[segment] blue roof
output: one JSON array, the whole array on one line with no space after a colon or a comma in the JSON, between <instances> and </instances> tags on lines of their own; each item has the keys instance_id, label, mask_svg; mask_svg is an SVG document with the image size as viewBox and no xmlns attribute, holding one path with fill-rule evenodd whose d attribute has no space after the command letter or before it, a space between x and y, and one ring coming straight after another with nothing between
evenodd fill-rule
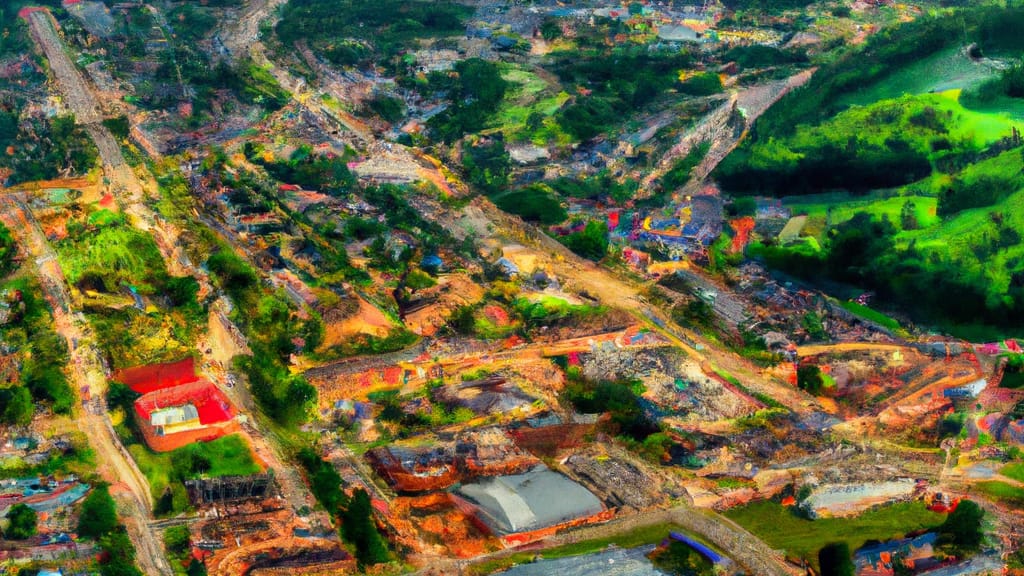
<instances>
[{"instance_id":1,"label":"blue roof","mask_svg":"<svg viewBox=\"0 0 1024 576\"><path fill-rule=\"evenodd\" d=\"M670 537L674 540L681 542L691 547L712 562L716 564L721 563L724 557L706 546L694 540L683 534L674 531L670 532Z\"/></svg>"}]
</instances>

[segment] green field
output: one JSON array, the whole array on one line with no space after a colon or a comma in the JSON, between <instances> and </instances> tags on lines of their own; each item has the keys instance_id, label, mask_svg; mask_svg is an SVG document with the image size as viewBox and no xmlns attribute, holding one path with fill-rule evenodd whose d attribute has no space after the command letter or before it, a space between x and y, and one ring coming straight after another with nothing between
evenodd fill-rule
<instances>
[{"instance_id":1,"label":"green field","mask_svg":"<svg viewBox=\"0 0 1024 576\"><path fill-rule=\"evenodd\" d=\"M1013 464L1008 464L1001 468L999 473L1009 478L1022 482L1024 482L1024 463L1011 463Z\"/></svg>"},{"instance_id":2,"label":"green field","mask_svg":"<svg viewBox=\"0 0 1024 576\"><path fill-rule=\"evenodd\" d=\"M942 523L944 515L928 511L923 503L918 502L893 504L869 511L855 518L806 520L795 515L791 510L771 501L762 501L727 511L724 515L735 521L774 548L785 550L788 554L804 558L816 565L818 550L830 542L845 541L854 551L870 539L883 540L901 537L911 531L935 527Z\"/></svg>"},{"instance_id":3,"label":"green field","mask_svg":"<svg viewBox=\"0 0 1024 576\"><path fill-rule=\"evenodd\" d=\"M1016 123L1009 115L977 111L965 108L959 101L960 91L955 89L937 93L906 96L875 102L868 106L856 107L844 111L817 127L799 129L792 141L793 147L803 147L827 134L833 138L837 135L852 135L870 140L874 138L887 138L892 136L893 124L874 120L878 112L895 106L903 112L905 118L927 106L935 109L948 129L948 138L952 141L966 141L981 146L1008 135L1010 131L1010 126ZM908 134L911 139L921 134Z\"/></svg>"},{"instance_id":4,"label":"green field","mask_svg":"<svg viewBox=\"0 0 1024 576\"><path fill-rule=\"evenodd\" d=\"M1004 96L988 103L977 105L972 105L971 109L981 113L986 113L998 115L1017 120L1024 121L1024 100L1017 98L1012 98Z\"/></svg>"},{"instance_id":5,"label":"green field","mask_svg":"<svg viewBox=\"0 0 1024 576\"><path fill-rule=\"evenodd\" d=\"M247 443L241 436L234 434L208 442L198 442L170 452L156 453L139 444L133 444L127 448L149 482L154 501L159 499L169 487L175 495L175 504L184 496L184 488L180 482L190 478L256 474L262 469L255 461ZM197 470L201 467L194 464L200 458L209 463L209 468L203 472Z\"/></svg>"},{"instance_id":6,"label":"green field","mask_svg":"<svg viewBox=\"0 0 1024 576\"><path fill-rule=\"evenodd\" d=\"M521 141L528 140L537 145L545 145L552 142L560 146L568 145L573 139L559 127L553 116L571 97L564 91L554 92L543 78L534 73L511 64L504 64L501 70L501 77L510 84L503 101L490 122L491 127L501 131L510 141ZM532 113L538 113L544 118L539 127L528 127L527 122Z\"/></svg>"},{"instance_id":7,"label":"green field","mask_svg":"<svg viewBox=\"0 0 1024 576\"><path fill-rule=\"evenodd\" d=\"M781 175L811 155L833 154L847 143L856 149L880 150L898 138L920 158L927 158L931 168L928 173L915 172L916 181L855 193L817 188L816 193L785 197L782 202L796 214L808 215L801 243L784 246L792 264L798 257L829 258L835 232L861 212L879 220L885 217L892 225L892 248L874 256L874 262L860 268L847 283L896 294L891 301L917 320L968 339L990 339L1008 331L1001 327L1021 300L1011 280L1023 271L1024 243L1019 231L1024 229L1024 159L1019 148L985 148L1006 137L1017 123L1009 116L968 110L959 104L955 90L944 93L909 96L849 109L816 126L799 126L794 133L753 144L747 162L758 170L780 170ZM871 310L844 302L845 309L894 330L896 322ZM943 295L945 291L967 296L961 301ZM837 264L832 273L837 276L850 269ZM796 274L810 277L818 270L797 270ZM908 202L913 218L903 218ZM808 174L821 179L820 167ZM811 238L818 239L820 248L806 242ZM748 254L756 254L757 244L751 244Z\"/></svg>"},{"instance_id":8,"label":"green field","mask_svg":"<svg viewBox=\"0 0 1024 576\"><path fill-rule=\"evenodd\" d=\"M846 310L856 315L866 319L891 330L896 330L900 328L900 324L894 319L882 313L853 301L841 301L840 306Z\"/></svg>"},{"instance_id":9,"label":"green field","mask_svg":"<svg viewBox=\"0 0 1024 576\"><path fill-rule=\"evenodd\" d=\"M849 220L858 212L867 212L876 217L887 216L890 220L898 225L903 205L908 201L913 203L915 216L920 227L929 227L941 221L936 214L937 198L912 194L895 196L890 196L884 192L877 192L855 196L845 192L836 193L783 198L784 205L791 209L794 214L806 214L810 217L825 217L828 226L833 226Z\"/></svg>"},{"instance_id":10,"label":"green field","mask_svg":"<svg viewBox=\"0 0 1024 576\"><path fill-rule=\"evenodd\" d=\"M970 89L999 73L989 66L972 60L964 54L958 46L937 53L908 65L880 81L862 89L848 94L840 99L841 105L867 105L877 101L899 97L906 94L923 94L958 89Z\"/></svg>"},{"instance_id":11,"label":"green field","mask_svg":"<svg viewBox=\"0 0 1024 576\"><path fill-rule=\"evenodd\" d=\"M975 485L977 491L993 500L1005 503L1015 507L1019 507L1024 506L1024 489L1012 485L1004 482L996 481L988 481L986 482L981 482Z\"/></svg>"}]
</instances>

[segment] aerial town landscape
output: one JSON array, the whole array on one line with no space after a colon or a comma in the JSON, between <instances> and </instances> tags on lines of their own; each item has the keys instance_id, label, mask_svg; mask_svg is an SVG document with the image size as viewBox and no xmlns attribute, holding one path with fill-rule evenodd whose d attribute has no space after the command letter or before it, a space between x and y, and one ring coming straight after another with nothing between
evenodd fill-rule
<instances>
[{"instance_id":1,"label":"aerial town landscape","mask_svg":"<svg viewBox=\"0 0 1024 576\"><path fill-rule=\"evenodd\" d=\"M21 576L372 574L467 575L1024 576L1024 2L1008 0L3 0L0 4L0 573Z\"/></svg>"}]
</instances>

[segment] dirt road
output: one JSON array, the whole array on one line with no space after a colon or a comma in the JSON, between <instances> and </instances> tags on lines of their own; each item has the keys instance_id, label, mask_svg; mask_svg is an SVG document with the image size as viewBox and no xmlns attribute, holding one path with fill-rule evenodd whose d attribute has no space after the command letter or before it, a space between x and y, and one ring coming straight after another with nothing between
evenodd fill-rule
<instances>
[{"instance_id":1,"label":"dirt road","mask_svg":"<svg viewBox=\"0 0 1024 576\"><path fill-rule=\"evenodd\" d=\"M814 400L791 387L763 378L756 367L740 358L709 346L701 337L678 326L643 300L640 286L628 283L610 272L572 253L562 245L530 225L501 211L488 201L478 198L454 214L432 200L425 199L424 216L442 225L460 239L471 233L480 238L490 237L519 242L536 253L540 262L556 264L550 267L571 288L587 292L605 304L631 312L644 324L664 335L709 370L721 367L739 378L752 390L769 395L799 413L808 413L820 408ZM313 114L343 125L367 144L366 149L376 151L386 149L409 154L403 147L379 141L371 132L325 106L317 94L266 58L262 45L255 40L249 46L249 53L260 63L267 66L286 90ZM707 526L719 526L724 533L733 535L735 546L726 547L756 574L788 574L784 564L759 540L721 517L705 521ZM700 512L687 508L676 512L684 519ZM472 230L466 230L467 220L484 224ZM262 6L274 5L281 0L266 0L256 3ZM258 28L259 20L254 18L244 26ZM579 533L575 531L564 537L572 538ZM237 38L230 41L238 45Z\"/></svg>"},{"instance_id":2,"label":"dirt road","mask_svg":"<svg viewBox=\"0 0 1024 576\"><path fill-rule=\"evenodd\" d=\"M797 346L797 352L798 356L812 356L822 354L838 354L846 352L861 351L916 351L908 346L896 344L889 344L869 342L840 342L842 343L815 345Z\"/></svg>"},{"instance_id":3,"label":"dirt road","mask_svg":"<svg viewBox=\"0 0 1024 576\"><path fill-rule=\"evenodd\" d=\"M51 17L48 13L37 12L30 15L33 37L46 54L60 90L79 122L85 125L99 152L105 178L135 228L154 235L172 274L188 274L205 283L205 275L190 262L178 242L179 235L170 223L163 221L144 203L145 187L131 166L126 162L116 139L102 123L95 96L76 69L56 34ZM126 485L133 498L124 499L126 523L138 551L139 562L144 574L170 574L159 537L146 525L152 511L150 489L134 461L121 445L105 413L101 400L97 400L80 420L80 425L95 447L102 471L109 475L112 482ZM101 399L105 391L105 380L95 348L77 345L88 340L88 327L80 315L72 316L70 296L55 256L29 210L20 205L18 219L26 220L25 230L32 252L39 255L40 274L55 311L57 331L69 340L77 389L86 385L94 399ZM314 502L295 470L283 464L280 450L267 442L258 427L250 426L253 448L262 460L279 472L278 478L284 494L294 507L312 506ZM252 410L251 400L243 406ZM236 402L242 390L236 389Z\"/></svg>"},{"instance_id":4,"label":"dirt road","mask_svg":"<svg viewBox=\"0 0 1024 576\"><path fill-rule=\"evenodd\" d=\"M436 221L458 238L474 235L478 238L495 237L501 240L518 242L536 252L539 262L545 263L574 289L588 292L604 304L631 312L644 324L663 334L709 371L723 369L738 378L753 391L771 396L794 411L803 414L821 409L814 399L783 383L772 381L761 376L758 368L743 359L710 346L702 337L674 324L663 312L648 305L641 296L642 287L625 281L591 262L581 258L531 225L500 210L486 199L478 198L456 212L451 212L432 199L420 197L414 203L427 218ZM367 149L375 151L386 150L392 155L414 157L405 147L381 141L361 124L326 107L316 92L267 59L262 44L257 41L248 46L250 53L267 67L289 93L312 114L343 125L367 144ZM756 92L746 90L734 98L735 103L743 102L749 109L746 114L757 116L788 90L805 82L810 74L806 72ZM720 115L731 116L732 104L727 104L707 121L709 134L715 131L712 127L723 121ZM271 3L278 0L264 0Z\"/></svg>"},{"instance_id":5,"label":"dirt road","mask_svg":"<svg viewBox=\"0 0 1024 576\"><path fill-rule=\"evenodd\" d=\"M762 376L760 369L737 355L720 349L720 345L713 345L701 336L674 323L665 312L649 304L642 296L643 286L623 279L590 261L581 258L556 241L530 225L500 210L487 200L477 198L459 214L449 214L439 205L434 206L437 222L457 235L467 235L461 224L467 220L482 221L488 224L473 231L480 237L492 236L517 242L535 251L538 261L556 274L567 288L588 293L606 305L616 307L631 313L646 326L666 337L700 364L706 373L724 371L739 379L750 390L773 398L795 412L802 415L821 410L820 404L813 398L786 384ZM466 216L466 211L475 212L474 216Z\"/></svg>"},{"instance_id":6,"label":"dirt road","mask_svg":"<svg viewBox=\"0 0 1024 576\"><path fill-rule=\"evenodd\" d=\"M102 118L94 100L89 93L82 75L66 55L63 44L56 32L55 24L49 12L38 11L30 14L28 18L32 37L47 57L50 69L61 86L66 88L63 92L66 104L75 115L79 123L86 125L100 123Z\"/></svg>"}]
</instances>

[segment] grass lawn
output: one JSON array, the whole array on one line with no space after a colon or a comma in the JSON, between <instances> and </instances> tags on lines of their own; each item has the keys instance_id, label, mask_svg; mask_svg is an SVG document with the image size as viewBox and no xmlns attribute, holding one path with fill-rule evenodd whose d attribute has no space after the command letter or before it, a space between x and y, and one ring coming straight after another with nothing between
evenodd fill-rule
<instances>
[{"instance_id":1,"label":"grass lawn","mask_svg":"<svg viewBox=\"0 0 1024 576\"><path fill-rule=\"evenodd\" d=\"M914 213L921 228L926 228L941 221L936 214L937 198L917 195L897 196L886 198L873 195L856 197L846 194L839 195L831 194L819 201L808 201L814 197L793 197L783 201L795 214L805 213L811 217L828 215L828 223L832 226L848 221L858 212L866 212L876 217L888 216L889 220L898 226L903 205L909 201L914 205Z\"/></svg>"},{"instance_id":2,"label":"grass lawn","mask_svg":"<svg viewBox=\"0 0 1024 576\"><path fill-rule=\"evenodd\" d=\"M1019 507L1024 506L1024 489L999 481L989 481L985 482L981 482L975 485L977 491L993 500L1015 506Z\"/></svg>"},{"instance_id":3,"label":"grass lawn","mask_svg":"<svg viewBox=\"0 0 1024 576\"><path fill-rule=\"evenodd\" d=\"M1007 465L1000 469L1000 474L1019 481L1024 482L1024 463L1013 463Z\"/></svg>"},{"instance_id":4,"label":"grass lawn","mask_svg":"<svg viewBox=\"0 0 1024 576\"><path fill-rule=\"evenodd\" d=\"M774 548L784 550L789 554L807 559L811 564L816 565L818 550L830 542L845 541L852 551L862 547L866 541L873 539L884 540L901 537L911 531L938 526L944 520L945 515L928 511L923 503L918 502L894 504L869 511L855 518L806 520L797 516L790 510L775 502L764 501L728 510L724 515L735 521Z\"/></svg>"},{"instance_id":5,"label":"grass lawn","mask_svg":"<svg viewBox=\"0 0 1024 576\"><path fill-rule=\"evenodd\" d=\"M853 301L840 301L840 306L846 310L852 313L882 326L891 330L896 330L900 328L900 324L894 319L889 317L882 313Z\"/></svg>"},{"instance_id":6,"label":"grass lawn","mask_svg":"<svg viewBox=\"0 0 1024 576\"><path fill-rule=\"evenodd\" d=\"M950 48L905 66L882 80L864 88L842 96L840 102L851 105L868 105L877 101L901 96L905 94L923 94L931 92L940 92L951 89L964 89L973 87L994 76L998 73L988 66L972 61L958 48Z\"/></svg>"},{"instance_id":7,"label":"grass lawn","mask_svg":"<svg viewBox=\"0 0 1024 576\"><path fill-rule=\"evenodd\" d=\"M520 564L529 562L539 555L546 559L552 559L583 555L601 551L613 544L621 548L631 548L659 542L668 537L669 531L687 532L678 526L670 523L665 523L643 527L629 533L605 538L584 541L553 548L539 552L535 551L522 552L477 564L470 567L469 574L476 576L482 576ZM695 539L701 540L691 534L686 533Z\"/></svg>"},{"instance_id":8,"label":"grass lawn","mask_svg":"<svg viewBox=\"0 0 1024 576\"><path fill-rule=\"evenodd\" d=\"M201 476L212 477L255 474L263 470L254 460L248 443L239 435L234 434L208 442L195 443L170 452L160 453L154 452L140 444L133 444L127 448L149 482L154 499L159 498L169 486L177 484L180 477L193 478ZM210 468L202 473L183 468L183 464L193 461L196 456L205 458L210 464Z\"/></svg>"},{"instance_id":9,"label":"grass lawn","mask_svg":"<svg viewBox=\"0 0 1024 576\"><path fill-rule=\"evenodd\" d=\"M950 127L950 139L966 139L973 140L977 145L982 146L1009 135L1011 124L1017 124L1016 120L1008 114L1002 113L981 112L967 109L960 104L959 99L961 90L957 89L920 97L932 104L939 111L952 114L954 121Z\"/></svg>"}]
</instances>

